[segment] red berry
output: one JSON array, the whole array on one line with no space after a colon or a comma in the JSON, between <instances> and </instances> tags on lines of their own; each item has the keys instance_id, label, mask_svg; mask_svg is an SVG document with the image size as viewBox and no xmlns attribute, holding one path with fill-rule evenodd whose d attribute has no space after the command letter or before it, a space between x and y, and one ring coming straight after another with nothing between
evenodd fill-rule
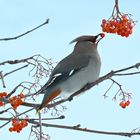
<instances>
[{"instance_id":1,"label":"red berry","mask_svg":"<svg viewBox=\"0 0 140 140\"><path fill-rule=\"evenodd\" d=\"M130 105L130 100L129 100L125 102L125 105L128 106Z\"/></svg>"},{"instance_id":2,"label":"red berry","mask_svg":"<svg viewBox=\"0 0 140 140\"><path fill-rule=\"evenodd\" d=\"M11 133L13 131L13 127L10 127L9 130Z\"/></svg>"},{"instance_id":3,"label":"red berry","mask_svg":"<svg viewBox=\"0 0 140 140\"><path fill-rule=\"evenodd\" d=\"M103 19L102 22L104 25L106 23L106 19Z\"/></svg>"},{"instance_id":4,"label":"red berry","mask_svg":"<svg viewBox=\"0 0 140 140\"><path fill-rule=\"evenodd\" d=\"M105 36L105 34L104 33L100 33L101 38L104 38Z\"/></svg>"},{"instance_id":5,"label":"red berry","mask_svg":"<svg viewBox=\"0 0 140 140\"><path fill-rule=\"evenodd\" d=\"M18 133L20 133L20 130L15 131Z\"/></svg>"},{"instance_id":6,"label":"red berry","mask_svg":"<svg viewBox=\"0 0 140 140\"><path fill-rule=\"evenodd\" d=\"M12 119L12 123L16 123L18 121L16 119Z\"/></svg>"},{"instance_id":7,"label":"red berry","mask_svg":"<svg viewBox=\"0 0 140 140\"><path fill-rule=\"evenodd\" d=\"M20 98L25 98L25 95L22 93L19 94Z\"/></svg>"},{"instance_id":8,"label":"red berry","mask_svg":"<svg viewBox=\"0 0 140 140\"><path fill-rule=\"evenodd\" d=\"M0 94L0 98L3 97L7 96L7 93L5 92L1 92Z\"/></svg>"},{"instance_id":9,"label":"red berry","mask_svg":"<svg viewBox=\"0 0 140 140\"><path fill-rule=\"evenodd\" d=\"M121 102L120 103L119 105L123 108L126 108L125 102L123 101Z\"/></svg>"},{"instance_id":10,"label":"red berry","mask_svg":"<svg viewBox=\"0 0 140 140\"><path fill-rule=\"evenodd\" d=\"M4 105L4 102L0 101L0 107Z\"/></svg>"},{"instance_id":11,"label":"red berry","mask_svg":"<svg viewBox=\"0 0 140 140\"><path fill-rule=\"evenodd\" d=\"M116 18L111 17L113 18L107 20L103 19L102 21L101 28L102 26L102 31L104 32L116 34L116 33L121 36L124 37L128 37L131 33L132 35L132 30L134 25L134 21L127 16L127 14L123 14L120 18L116 17Z\"/></svg>"}]
</instances>

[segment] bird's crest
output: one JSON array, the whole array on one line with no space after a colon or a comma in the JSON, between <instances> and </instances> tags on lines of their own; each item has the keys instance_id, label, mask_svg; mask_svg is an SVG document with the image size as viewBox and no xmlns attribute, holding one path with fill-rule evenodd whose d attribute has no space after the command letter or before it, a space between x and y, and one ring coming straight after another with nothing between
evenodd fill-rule
<instances>
[{"instance_id":1,"label":"bird's crest","mask_svg":"<svg viewBox=\"0 0 140 140\"><path fill-rule=\"evenodd\" d=\"M69 43L71 44L75 42L84 41L90 41L94 43L95 43L97 38L98 38L99 35L101 38L101 39L106 35L103 33L101 33L95 36L89 35L87 35L81 36L76 38Z\"/></svg>"},{"instance_id":2,"label":"bird's crest","mask_svg":"<svg viewBox=\"0 0 140 140\"><path fill-rule=\"evenodd\" d=\"M98 36L93 36L83 35L85 36L81 36L76 38L69 43L71 44L75 42L84 41L88 41L95 42L97 37Z\"/></svg>"}]
</instances>

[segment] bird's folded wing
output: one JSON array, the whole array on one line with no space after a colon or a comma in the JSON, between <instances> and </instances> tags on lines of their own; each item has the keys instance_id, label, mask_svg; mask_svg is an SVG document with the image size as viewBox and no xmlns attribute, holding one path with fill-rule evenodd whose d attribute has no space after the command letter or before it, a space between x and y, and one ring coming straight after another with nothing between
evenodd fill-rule
<instances>
[{"instance_id":1,"label":"bird's folded wing","mask_svg":"<svg viewBox=\"0 0 140 140\"><path fill-rule=\"evenodd\" d=\"M67 79L83 68L87 66L89 64L90 56L81 54L75 55L77 54L71 54L65 58L57 64L57 65L52 72L48 81L44 86L43 88L46 89L46 87L48 87L53 86L59 82L61 82Z\"/></svg>"}]
</instances>

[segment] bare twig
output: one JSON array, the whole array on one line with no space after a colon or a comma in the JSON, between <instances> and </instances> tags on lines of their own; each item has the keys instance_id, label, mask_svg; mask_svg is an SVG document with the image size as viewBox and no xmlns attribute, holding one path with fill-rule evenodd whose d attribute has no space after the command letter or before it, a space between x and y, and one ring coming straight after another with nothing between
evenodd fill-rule
<instances>
[{"instance_id":1,"label":"bare twig","mask_svg":"<svg viewBox=\"0 0 140 140\"><path fill-rule=\"evenodd\" d=\"M29 140L30 140L31 136L34 136L35 137L34 140L36 139L39 140L50 140L50 136L47 134L42 133L42 139L40 139L40 131L36 128L39 126L32 126L31 129L30 135L28 139Z\"/></svg>"},{"instance_id":2,"label":"bare twig","mask_svg":"<svg viewBox=\"0 0 140 140\"><path fill-rule=\"evenodd\" d=\"M112 79L111 78L111 77L116 76L123 76L122 72L126 71L125 72L132 69L140 67L140 63L137 63L137 64L121 69L114 71L112 71L96 80L95 82L91 83L89 83L86 85L81 89L73 94L68 98L67 99L63 99L48 105L47 108L51 108L56 106L67 101L71 101L73 98L74 97L89 89L102 82L109 79L112 80L113 83L117 84L120 88L121 90L121 85L116 81ZM86 132L102 134L112 135L125 136L130 137L134 135L140 135L140 133L138 132L133 133L125 132L110 132L94 130L85 128L81 128L80 125L76 126L70 126L60 125L50 124L42 123L41 122L42 126L49 127L60 128L74 130ZM27 113L33 110L41 104L37 104L29 103L24 102L22 105L24 106L33 107L21 113L17 114L16 118L26 114ZM36 124L37 127L41 125L40 124L37 120L35 122L35 119L31 119L27 120L29 123ZM6 119L8 119L7 122L0 126L0 128L4 127L6 125L10 122L13 117L9 118ZM5 98L2 98L1 97L0 101L4 101L6 103L10 102L6 98L8 98L8 97ZM13 92L15 92L18 87L18 86L22 86L20 85L19 85L11 92L10 96ZM134 75L134 74L134 73L130 73L128 72L129 75ZM136 73L135 74L139 74L139 73L134 72ZM124 74L125 76L127 73ZM119 89L118 94L120 91ZM6 112L6 111L7 110L3 111ZM111 88L110 86L109 89ZM1 113L3 113L2 111ZM0 119L2 119L1 117Z\"/></svg>"},{"instance_id":3,"label":"bare twig","mask_svg":"<svg viewBox=\"0 0 140 140\"><path fill-rule=\"evenodd\" d=\"M0 128L2 128L11 122L11 120L8 120L7 122L0 126Z\"/></svg>"},{"instance_id":4,"label":"bare twig","mask_svg":"<svg viewBox=\"0 0 140 140\"><path fill-rule=\"evenodd\" d=\"M29 66L29 64L28 64L26 65L25 65L21 67L11 71L4 74L3 77L5 77L10 74L18 71Z\"/></svg>"},{"instance_id":5,"label":"bare twig","mask_svg":"<svg viewBox=\"0 0 140 140\"><path fill-rule=\"evenodd\" d=\"M18 60L8 60L0 63L0 65L11 64L11 65L14 64L24 63L25 62L29 64L29 60L33 60L34 58L35 57L40 55L33 55L33 56L26 58Z\"/></svg>"},{"instance_id":6,"label":"bare twig","mask_svg":"<svg viewBox=\"0 0 140 140\"><path fill-rule=\"evenodd\" d=\"M105 99L107 96L108 98L107 94L112 87L113 87L114 83L112 81L112 83L103 95Z\"/></svg>"},{"instance_id":7,"label":"bare twig","mask_svg":"<svg viewBox=\"0 0 140 140\"><path fill-rule=\"evenodd\" d=\"M7 108L7 109L0 111L0 114L2 114L6 112L12 108Z\"/></svg>"},{"instance_id":8,"label":"bare twig","mask_svg":"<svg viewBox=\"0 0 140 140\"><path fill-rule=\"evenodd\" d=\"M42 132L43 134L42 129L42 121L41 114L42 113L38 112L39 119L39 123L40 133L40 140L42 140Z\"/></svg>"},{"instance_id":9,"label":"bare twig","mask_svg":"<svg viewBox=\"0 0 140 140\"><path fill-rule=\"evenodd\" d=\"M37 56L35 55L24 59L16 60L8 60L0 63L0 65L11 64L16 64L20 63L29 62L27 61L33 59L34 56Z\"/></svg>"},{"instance_id":10,"label":"bare twig","mask_svg":"<svg viewBox=\"0 0 140 140\"><path fill-rule=\"evenodd\" d=\"M34 55L30 57L22 59L10 60L5 61L0 63L0 67L2 65L11 64L9 65L14 65L22 63L25 65L20 67L19 67L6 73L2 75L2 73L1 71L0 79L2 79L4 85L4 77L8 76L13 73L23 69L29 66L30 66L31 70L29 72L29 76L30 74L33 78L34 76L34 83L32 84L30 84L30 88L28 89L29 93L28 91L29 94L32 88L33 89L34 87L34 91L36 87L37 89L36 85L39 85L39 81L43 78L46 77L44 78L48 77L53 68L53 64L54 64L51 59L47 59L38 54L36 55ZM25 86L23 86L23 90L28 88ZM21 84L20 86L22 86Z\"/></svg>"},{"instance_id":11,"label":"bare twig","mask_svg":"<svg viewBox=\"0 0 140 140\"><path fill-rule=\"evenodd\" d=\"M129 98L130 100L131 96L132 93L125 92L122 88L122 85L120 84L115 80L111 78L109 78L113 83L114 84L115 83L119 88L119 89L113 98L115 101L118 94L119 94L120 97L121 95L121 100L125 101L127 97L128 100ZM122 76L122 75L121 74L121 76Z\"/></svg>"},{"instance_id":12,"label":"bare twig","mask_svg":"<svg viewBox=\"0 0 140 140\"><path fill-rule=\"evenodd\" d=\"M114 76L124 76L133 75L140 74L140 72L131 72L129 73L124 73L118 74L114 74Z\"/></svg>"},{"instance_id":13,"label":"bare twig","mask_svg":"<svg viewBox=\"0 0 140 140\"><path fill-rule=\"evenodd\" d=\"M14 94L19 87L21 87L22 83L19 84L8 94L6 98L8 98L13 94Z\"/></svg>"},{"instance_id":14,"label":"bare twig","mask_svg":"<svg viewBox=\"0 0 140 140\"><path fill-rule=\"evenodd\" d=\"M70 126L64 125L50 124L46 123L42 123L42 126L55 128L66 129L78 131L93 133L101 134L110 135L122 136L131 137L135 135L140 135L140 132L132 132L134 131L130 132L118 132L104 131L95 130L86 128L81 128L80 126L82 125L77 124L79 125ZM38 127L40 124L39 122L32 119L26 119L29 123L34 124L36 124ZM12 118L0 118L0 120L4 121L8 121ZM23 119L18 119L21 120Z\"/></svg>"},{"instance_id":15,"label":"bare twig","mask_svg":"<svg viewBox=\"0 0 140 140\"><path fill-rule=\"evenodd\" d=\"M55 106L63 103L67 101L71 101L73 98L74 97L80 94L80 93L85 91L104 81L107 80L113 76L116 76L116 74L129 70L134 68L138 68L140 65L140 63L136 63L138 64L132 65L132 66L121 69L114 71L112 71L96 80L95 82L91 83L88 84L78 91L73 94L68 98L67 99L63 99L52 104L50 104L46 107L50 108L55 107ZM36 109L39 105L40 107L40 104L26 103L25 101L22 105L24 106L33 107L32 109L31 107L31 110L29 108L28 112L34 109L35 107ZM1 101L8 102L8 100L3 100L5 99L1 98ZM18 86L11 92L11 94L16 90ZM23 114L26 112L21 113Z\"/></svg>"},{"instance_id":16,"label":"bare twig","mask_svg":"<svg viewBox=\"0 0 140 140\"><path fill-rule=\"evenodd\" d=\"M115 0L115 5L117 13L120 13L119 9L118 0Z\"/></svg>"},{"instance_id":17,"label":"bare twig","mask_svg":"<svg viewBox=\"0 0 140 140\"><path fill-rule=\"evenodd\" d=\"M50 104L49 104L45 107L51 108L63 103L67 101L70 101L76 96L87 90L88 90L96 85L97 85L102 82L109 79L114 76L116 76L116 74L126 71L131 69L140 67L140 63L136 63L138 64L132 65L132 66L121 69L114 71L112 71L101 77L94 82L92 83L90 83L84 86L83 88L76 92L72 94L69 98L65 99L63 99L54 103ZM24 102L22 105L25 106L37 108L39 105L40 107L40 104L36 104ZM120 93L120 90L119 91ZM117 93L118 95L118 92Z\"/></svg>"},{"instance_id":18,"label":"bare twig","mask_svg":"<svg viewBox=\"0 0 140 140\"><path fill-rule=\"evenodd\" d=\"M130 137L136 135L140 135L140 132L134 132L136 133L128 132L113 132L109 131L111 132L107 131L102 131L96 130L85 128L81 128L79 124L74 126L59 125L54 124L42 123L42 126L49 127L57 128L66 129L72 130L85 132L94 133L101 134L110 135L123 136ZM35 121L29 121L30 123L39 125L39 122ZM74 127L77 126L79 127Z\"/></svg>"},{"instance_id":19,"label":"bare twig","mask_svg":"<svg viewBox=\"0 0 140 140\"><path fill-rule=\"evenodd\" d=\"M44 120L50 120L63 119L66 117L62 115L63 116L52 118L44 118L40 119L43 121ZM31 121L39 121L39 118L24 118L25 120L33 122ZM12 118L1 117L0 116L0 121L8 121ZM23 118L18 118L18 120L23 120ZM5 112L7 111L9 110L5 110Z\"/></svg>"},{"instance_id":20,"label":"bare twig","mask_svg":"<svg viewBox=\"0 0 140 140\"><path fill-rule=\"evenodd\" d=\"M0 78L2 82L3 88L7 88L6 87L4 80L4 76L1 70L0 72Z\"/></svg>"},{"instance_id":21,"label":"bare twig","mask_svg":"<svg viewBox=\"0 0 140 140\"><path fill-rule=\"evenodd\" d=\"M38 26L28 31L26 31L26 32L21 34L14 37L5 38L1 38L0 41L5 41L14 40L24 36L32 32L45 25L49 23L49 19L47 19L47 20Z\"/></svg>"},{"instance_id":22,"label":"bare twig","mask_svg":"<svg viewBox=\"0 0 140 140\"><path fill-rule=\"evenodd\" d=\"M96 85L97 85L102 82L106 80L107 80L113 76L117 76L115 75L124 71L130 70L131 69L140 67L140 63L136 63L136 64L129 67L128 67L114 71L112 71L96 80L95 82L91 83L88 84L83 87L83 88L76 92L72 94L69 98L60 100L60 101L53 103L55 104L50 104L46 107L50 108L62 103L66 102L67 101L71 101L73 98L74 97L82 93L83 92L87 91L88 90ZM137 72L136 74L138 74Z\"/></svg>"},{"instance_id":23,"label":"bare twig","mask_svg":"<svg viewBox=\"0 0 140 140\"><path fill-rule=\"evenodd\" d=\"M16 117L19 117L26 114L27 113L35 109L33 108L31 108L17 115ZM0 126L1 129L3 127L10 123L13 118L12 116L11 118L7 118L7 122ZM4 120L4 119L3 118L3 120Z\"/></svg>"}]
</instances>

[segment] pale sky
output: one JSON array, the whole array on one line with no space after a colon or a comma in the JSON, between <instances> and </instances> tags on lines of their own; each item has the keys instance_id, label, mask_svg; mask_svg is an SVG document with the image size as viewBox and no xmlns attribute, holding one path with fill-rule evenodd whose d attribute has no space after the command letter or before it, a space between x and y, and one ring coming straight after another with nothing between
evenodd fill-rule
<instances>
[{"instance_id":1,"label":"pale sky","mask_svg":"<svg viewBox=\"0 0 140 140\"><path fill-rule=\"evenodd\" d=\"M55 62L59 61L71 52L74 44L70 45L68 43L76 37L83 35L95 35L101 32L101 28L100 25L103 18L108 19L111 15L114 3L114 0L105 1L101 0L96 1L94 0L76 0L67 1L63 0L59 1L53 0L50 1L46 0L12 0L14 1L6 0L0 0L0 15L1 19L0 26L0 38L8 37L12 37L24 32L44 22L48 17L50 20L49 24L23 37L16 40L4 42L0 41L0 49L1 51L0 62L7 60L26 58L35 54L40 54L47 58L52 58ZM91 89L75 99L71 102L68 102L64 104L68 109L61 114L67 118L63 120L49 121L45 122L47 123L69 125L74 125L81 124L81 127L84 127L97 130L123 132L130 132L134 129L140 126L139 115L140 117L140 88L139 84L140 80L139 75L134 76L114 77L114 79L122 85L124 90L133 93L131 104L126 110L119 107L119 98L115 103L112 99L113 95L117 92L117 85L109 91L109 96L106 100L102 96L111 84L111 81L106 81ZM127 38L123 38L119 36L110 34L106 34L106 37L99 43L99 51L102 61L101 76L113 70L124 68L140 61L140 47L139 43L140 31L139 21L134 29L133 34ZM43 128L44 132L50 135L52 140L62 140L64 139L69 140L73 139L82 140L94 140L92 139L100 140L104 139L111 140L126 140L130 139L126 137L102 135L62 129L50 128ZM140 7L139 0L120 0L119 2L121 11L125 13L130 13L133 15L132 19L140 21ZM11 133L7 130L10 126L9 124L4 128L0 129L0 139L3 140L7 139L14 140L27 140L30 132L30 125L22 131L21 134ZM9 92L20 82L26 78L28 71L24 70L20 73L14 74L6 78L7 89L3 89L1 84L0 89ZM130 140L139 140L140 136L134 136ZM35 111L31 116L35 116ZM44 117L49 116L46 113ZM38 103L42 102L40 99Z\"/></svg>"}]
</instances>

